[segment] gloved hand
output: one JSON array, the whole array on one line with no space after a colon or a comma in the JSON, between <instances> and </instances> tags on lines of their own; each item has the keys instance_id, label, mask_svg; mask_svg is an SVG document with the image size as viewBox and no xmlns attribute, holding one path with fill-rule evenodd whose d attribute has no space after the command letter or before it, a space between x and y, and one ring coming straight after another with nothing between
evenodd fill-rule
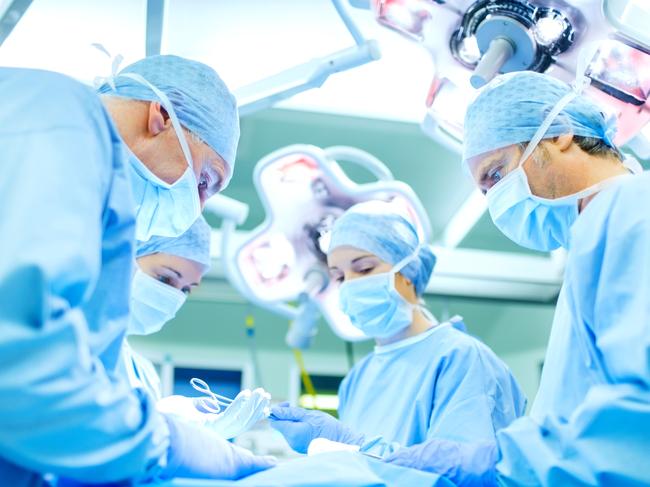
<instances>
[{"instance_id":1,"label":"gloved hand","mask_svg":"<svg viewBox=\"0 0 650 487\"><path fill-rule=\"evenodd\" d=\"M342 443L361 445L364 441L364 436L354 432L334 417L323 412L288 406L287 402L272 408L269 418L272 427L282 433L289 444L294 450L300 453L306 453L310 442L316 438L323 438Z\"/></svg>"},{"instance_id":2,"label":"gloved hand","mask_svg":"<svg viewBox=\"0 0 650 487\"><path fill-rule=\"evenodd\" d=\"M246 390L240 392L229 406L222 413L216 414L208 414L204 425L226 439L231 439L250 429L257 423L269 415L271 396L263 388L259 388L252 391ZM200 411L202 408L202 402L195 399L195 404Z\"/></svg>"},{"instance_id":3,"label":"gloved hand","mask_svg":"<svg viewBox=\"0 0 650 487\"><path fill-rule=\"evenodd\" d=\"M160 476L164 479L175 477L201 478L235 480L272 467L276 465L277 461L273 456L255 456L249 451L234 445L213 432L171 416L165 416L170 430L170 445L168 455L168 464Z\"/></svg>"},{"instance_id":4,"label":"gloved hand","mask_svg":"<svg viewBox=\"0 0 650 487\"><path fill-rule=\"evenodd\" d=\"M222 413L212 413L203 406L205 398L191 398L176 395L163 398L157 403L157 407L160 412L182 418L195 424L207 427L225 439L231 439L248 430L264 417L268 416L271 396L259 387L253 391L247 390L240 392L229 406Z\"/></svg>"},{"instance_id":5,"label":"gloved hand","mask_svg":"<svg viewBox=\"0 0 650 487\"><path fill-rule=\"evenodd\" d=\"M196 425L202 425L205 423L207 414L198 410L197 408L195 398L178 395L171 395L163 398L156 402L156 407L159 412L169 416L179 418Z\"/></svg>"},{"instance_id":6,"label":"gloved hand","mask_svg":"<svg viewBox=\"0 0 650 487\"><path fill-rule=\"evenodd\" d=\"M433 439L424 443L400 449L384 460L388 463L435 473L447 478L459 487L497 486L496 477L497 447L494 442L482 442L464 443L441 439Z\"/></svg>"}]
</instances>

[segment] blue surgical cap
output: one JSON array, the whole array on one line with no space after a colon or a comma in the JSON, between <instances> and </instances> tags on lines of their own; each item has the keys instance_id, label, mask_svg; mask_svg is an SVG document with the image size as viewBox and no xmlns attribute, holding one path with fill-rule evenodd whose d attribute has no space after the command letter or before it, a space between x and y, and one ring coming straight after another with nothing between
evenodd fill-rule
<instances>
[{"instance_id":1,"label":"blue surgical cap","mask_svg":"<svg viewBox=\"0 0 650 487\"><path fill-rule=\"evenodd\" d=\"M569 85L548 75L529 71L523 71L498 76L486 86L468 108L464 123L463 160L515 144L529 142L559 100L572 90ZM543 138L550 138L569 133L574 135L602 139L609 147L614 147L613 138L616 132L614 117L607 118L598 106L583 95L578 95L562 110L552 123Z\"/></svg>"},{"instance_id":2,"label":"blue surgical cap","mask_svg":"<svg viewBox=\"0 0 650 487\"><path fill-rule=\"evenodd\" d=\"M354 205L338 218L332 228L329 252L340 246L349 246L369 252L389 263L395 265L415 252L419 244L419 237L413 224L397 211L392 204L381 201L371 201ZM400 273L412 282L418 296L422 295L431 276L436 260L435 256L428 246L422 246L416 259L403 268Z\"/></svg>"},{"instance_id":3,"label":"blue surgical cap","mask_svg":"<svg viewBox=\"0 0 650 487\"><path fill-rule=\"evenodd\" d=\"M236 152L240 133L238 111L235 98L223 81L212 68L202 63L171 55L158 55L147 57L124 68L114 77L115 91L107 82L98 88L98 94L109 94L132 99L148 101L160 101L151 89L130 78L119 75L126 73L138 74L166 95L172 104L181 125L200 138L211 148L219 154L229 166L229 175L233 174Z\"/></svg>"},{"instance_id":4,"label":"blue surgical cap","mask_svg":"<svg viewBox=\"0 0 650 487\"><path fill-rule=\"evenodd\" d=\"M204 275L211 266L210 251L210 246L211 228L202 215L200 216L187 231L178 237L165 237L153 236L150 240L143 242L138 241L136 248L136 258L157 253L164 253L187 259L196 262L204 267Z\"/></svg>"}]
</instances>

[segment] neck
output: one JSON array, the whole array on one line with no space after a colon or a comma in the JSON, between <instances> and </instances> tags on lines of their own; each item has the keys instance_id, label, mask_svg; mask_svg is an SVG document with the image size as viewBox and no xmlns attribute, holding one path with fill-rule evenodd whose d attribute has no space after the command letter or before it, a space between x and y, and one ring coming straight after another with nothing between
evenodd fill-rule
<instances>
[{"instance_id":1,"label":"neck","mask_svg":"<svg viewBox=\"0 0 650 487\"><path fill-rule=\"evenodd\" d=\"M614 160L599 163L595 163L598 161L590 161L593 163L587 166L589 170L585 177L586 182L584 186L587 188L612 178L623 175L629 174L629 170L618 160ZM590 202L594 199L598 192L596 192L580 200L578 204L579 212L582 212Z\"/></svg>"},{"instance_id":2,"label":"neck","mask_svg":"<svg viewBox=\"0 0 650 487\"><path fill-rule=\"evenodd\" d=\"M419 308L415 308L413 314L413 320L409 326L395 335L388 338L378 339L375 340L378 346L386 345L400 341L420 334L428 330L437 324L437 321L431 322L431 320L425 316Z\"/></svg>"}]
</instances>

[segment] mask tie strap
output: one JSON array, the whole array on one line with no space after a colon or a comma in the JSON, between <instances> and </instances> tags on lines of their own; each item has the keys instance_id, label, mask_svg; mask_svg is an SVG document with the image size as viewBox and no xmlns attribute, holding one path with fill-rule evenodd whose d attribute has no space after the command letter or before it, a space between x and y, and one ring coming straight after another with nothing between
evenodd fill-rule
<instances>
[{"instance_id":1,"label":"mask tie strap","mask_svg":"<svg viewBox=\"0 0 650 487\"><path fill-rule=\"evenodd\" d=\"M418 244L414 251L410 254L401 260L391 268L391 272L396 273L403 269L405 267L412 261L418 257L420 252L425 245L426 244Z\"/></svg>"},{"instance_id":2,"label":"mask tie strap","mask_svg":"<svg viewBox=\"0 0 650 487\"><path fill-rule=\"evenodd\" d=\"M575 98L583 93L590 84L591 80L586 74L587 67L595 55L598 49L598 43L591 43L581 50L577 64L576 77L571 91L563 96L556 104L546 117L528 144L518 163L518 167L521 167L526 160L530 157L556 118L565 107Z\"/></svg>"}]
</instances>

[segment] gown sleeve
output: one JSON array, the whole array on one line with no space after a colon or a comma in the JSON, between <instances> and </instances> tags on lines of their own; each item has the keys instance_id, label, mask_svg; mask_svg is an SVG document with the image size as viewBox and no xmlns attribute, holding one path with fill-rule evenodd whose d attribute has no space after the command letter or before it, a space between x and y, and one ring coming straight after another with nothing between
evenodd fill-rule
<instances>
[{"instance_id":1,"label":"gown sleeve","mask_svg":"<svg viewBox=\"0 0 650 487\"><path fill-rule=\"evenodd\" d=\"M152 401L130 389L126 381L115 379L89 348L92 338L83 306L92 292L102 266L101 260L103 209L110 184L114 146L110 137L108 116L95 94L69 94L67 82L60 77L44 75L40 79L27 78L26 82L38 82L43 89L31 88L23 83L19 89L0 73L0 89L3 106L0 115L0 206L2 213L0 220L0 414L0 457L30 470L96 482L149 477L166 461L170 433L163 418L157 414ZM31 111L38 111L41 117L35 117Z\"/></svg>"}]
</instances>

